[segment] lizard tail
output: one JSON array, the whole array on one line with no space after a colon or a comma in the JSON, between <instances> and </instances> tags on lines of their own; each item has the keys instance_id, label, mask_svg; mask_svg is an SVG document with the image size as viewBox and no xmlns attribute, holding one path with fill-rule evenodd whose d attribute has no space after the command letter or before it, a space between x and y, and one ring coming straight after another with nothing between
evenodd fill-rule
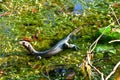
<instances>
[{"instance_id":1,"label":"lizard tail","mask_svg":"<svg viewBox=\"0 0 120 80\"><path fill-rule=\"evenodd\" d=\"M82 27L80 26L78 27L74 30L72 32L73 36L74 35L82 29Z\"/></svg>"}]
</instances>

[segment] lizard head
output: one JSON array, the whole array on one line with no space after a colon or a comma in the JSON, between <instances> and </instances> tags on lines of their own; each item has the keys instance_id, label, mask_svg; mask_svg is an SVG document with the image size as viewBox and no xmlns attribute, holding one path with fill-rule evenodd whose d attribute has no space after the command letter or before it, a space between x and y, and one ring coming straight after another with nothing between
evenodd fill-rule
<instances>
[{"instance_id":1,"label":"lizard head","mask_svg":"<svg viewBox=\"0 0 120 80\"><path fill-rule=\"evenodd\" d=\"M19 44L24 46L25 48L29 50L29 49L31 45L29 42L22 40L18 42L20 43Z\"/></svg>"},{"instance_id":2,"label":"lizard head","mask_svg":"<svg viewBox=\"0 0 120 80\"><path fill-rule=\"evenodd\" d=\"M18 42L20 43L19 44L24 46L30 53L37 53L39 52L35 50L29 42L22 40Z\"/></svg>"},{"instance_id":3,"label":"lizard head","mask_svg":"<svg viewBox=\"0 0 120 80\"><path fill-rule=\"evenodd\" d=\"M19 44L24 46L28 47L30 43L26 41L22 40L23 41L19 41Z\"/></svg>"}]
</instances>

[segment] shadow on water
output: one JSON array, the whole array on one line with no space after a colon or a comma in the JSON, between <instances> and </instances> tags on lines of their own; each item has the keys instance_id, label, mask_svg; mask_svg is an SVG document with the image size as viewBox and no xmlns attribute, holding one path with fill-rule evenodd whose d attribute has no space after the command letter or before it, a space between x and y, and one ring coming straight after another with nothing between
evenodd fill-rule
<instances>
[{"instance_id":1,"label":"shadow on water","mask_svg":"<svg viewBox=\"0 0 120 80\"><path fill-rule=\"evenodd\" d=\"M71 80L75 79L75 74L76 76L75 71L72 67L71 69L71 67L67 68L69 66L61 65L53 65L55 66L50 66L49 69L51 68L51 70L50 70L47 72L45 72L44 76L48 76L52 78L50 79L60 79ZM53 68L54 69L52 69L52 68Z\"/></svg>"}]
</instances>

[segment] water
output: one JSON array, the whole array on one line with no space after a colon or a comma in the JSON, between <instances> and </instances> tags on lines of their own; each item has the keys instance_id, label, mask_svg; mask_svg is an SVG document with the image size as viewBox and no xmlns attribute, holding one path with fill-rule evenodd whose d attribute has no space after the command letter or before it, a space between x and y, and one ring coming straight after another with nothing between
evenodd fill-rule
<instances>
[{"instance_id":1,"label":"water","mask_svg":"<svg viewBox=\"0 0 120 80\"><path fill-rule=\"evenodd\" d=\"M93 0L85 0L81 1L77 0L73 0L74 8L73 10L73 14L82 14L86 8L87 9L89 7L89 3L93 2ZM84 3L83 4L83 2L84 2Z\"/></svg>"}]
</instances>

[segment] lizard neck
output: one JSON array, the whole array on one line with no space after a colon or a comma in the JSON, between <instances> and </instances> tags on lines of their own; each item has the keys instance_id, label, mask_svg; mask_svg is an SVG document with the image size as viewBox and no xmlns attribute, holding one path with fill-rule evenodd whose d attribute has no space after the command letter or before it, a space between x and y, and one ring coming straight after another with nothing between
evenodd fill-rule
<instances>
[{"instance_id":1,"label":"lizard neck","mask_svg":"<svg viewBox=\"0 0 120 80\"><path fill-rule=\"evenodd\" d=\"M32 53L40 53L40 52L34 49L30 43L27 47L24 45L25 48Z\"/></svg>"}]
</instances>

